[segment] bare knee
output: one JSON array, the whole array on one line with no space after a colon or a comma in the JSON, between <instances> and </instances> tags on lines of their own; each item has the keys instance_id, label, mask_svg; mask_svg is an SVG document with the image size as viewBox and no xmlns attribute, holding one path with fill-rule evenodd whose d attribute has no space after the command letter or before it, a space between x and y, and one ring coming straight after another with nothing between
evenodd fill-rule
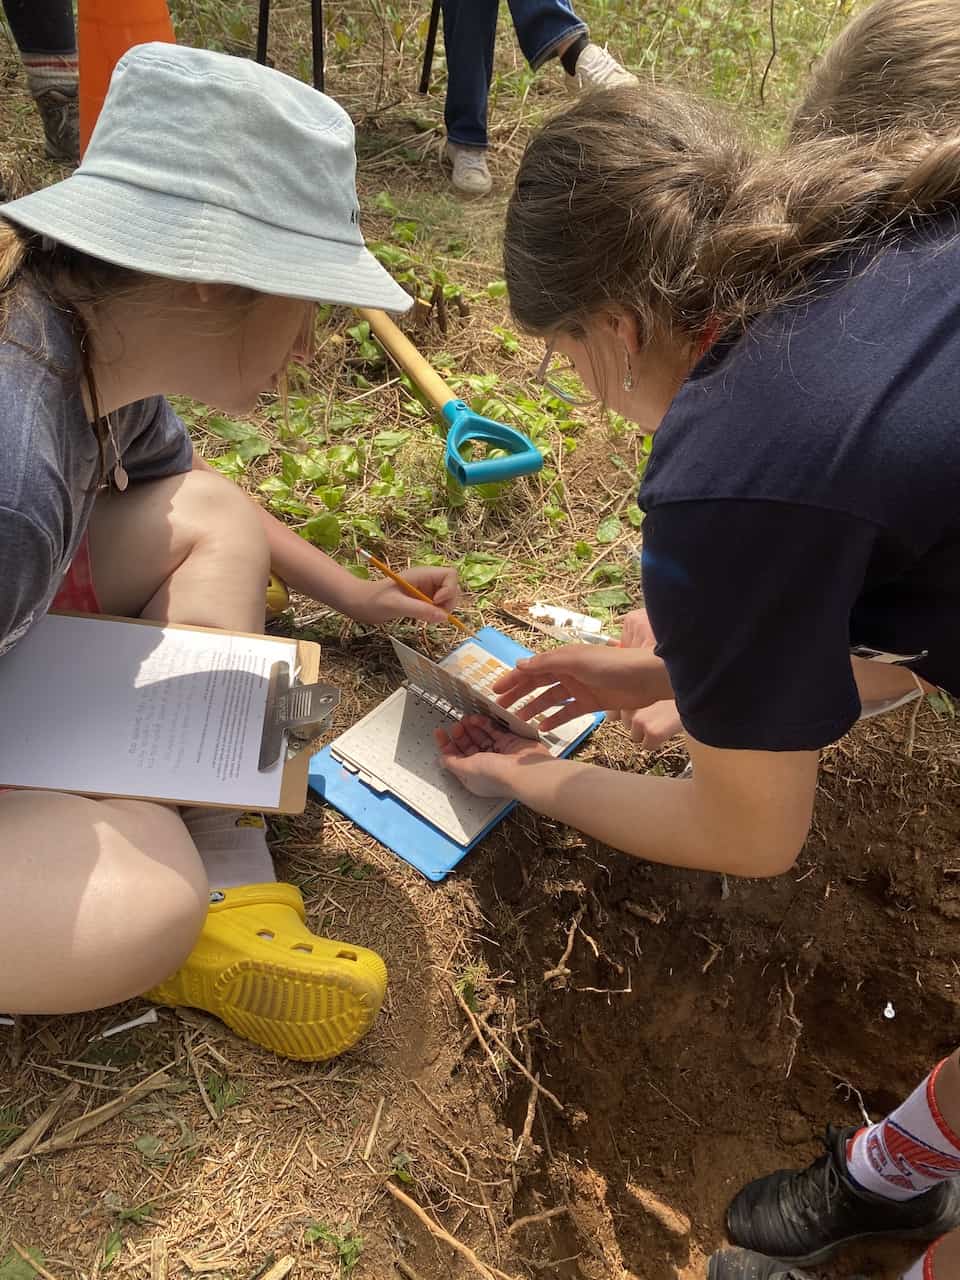
<instances>
[{"instance_id":1,"label":"bare knee","mask_svg":"<svg viewBox=\"0 0 960 1280\"><path fill-rule=\"evenodd\" d=\"M269 571L269 551L265 530L255 504L247 497L239 487L214 471L202 469L190 472L188 481L181 490L183 515L190 523L198 546L205 542L217 542L225 538L232 548L262 561L265 571Z\"/></svg>"},{"instance_id":2,"label":"bare knee","mask_svg":"<svg viewBox=\"0 0 960 1280\"><path fill-rule=\"evenodd\" d=\"M139 801L98 801L53 793L17 792L0 795L0 928L10 960L0 973L0 1008L13 1013L65 1013L105 1006L141 993L176 970L192 949L207 913L208 889L200 858L175 810Z\"/></svg>"}]
</instances>

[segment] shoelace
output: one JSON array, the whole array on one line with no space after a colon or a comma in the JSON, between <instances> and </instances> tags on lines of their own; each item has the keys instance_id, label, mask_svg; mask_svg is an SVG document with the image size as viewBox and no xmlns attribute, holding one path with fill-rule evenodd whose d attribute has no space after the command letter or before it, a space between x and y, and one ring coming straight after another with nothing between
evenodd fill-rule
<instances>
[{"instance_id":1,"label":"shoelace","mask_svg":"<svg viewBox=\"0 0 960 1280\"><path fill-rule=\"evenodd\" d=\"M815 1219L821 1216L825 1207L827 1214L831 1212L835 1202L842 1191L843 1185L833 1157L831 1137L829 1133L821 1139L826 1154L820 1158L823 1162L820 1170L816 1170L816 1164L808 1171L799 1184L805 1193L809 1188L810 1195L797 1193L797 1198L804 1213Z\"/></svg>"},{"instance_id":2,"label":"shoelace","mask_svg":"<svg viewBox=\"0 0 960 1280\"><path fill-rule=\"evenodd\" d=\"M592 87L605 88L623 79L625 73L623 68L606 49L596 45L597 52L590 58L590 73L587 81Z\"/></svg>"},{"instance_id":3,"label":"shoelace","mask_svg":"<svg viewBox=\"0 0 960 1280\"><path fill-rule=\"evenodd\" d=\"M480 173L485 176L487 171L486 161L482 152L473 150L466 150L458 153L456 157L457 166L463 170Z\"/></svg>"},{"instance_id":4,"label":"shoelace","mask_svg":"<svg viewBox=\"0 0 960 1280\"><path fill-rule=\"evenodd\" d=\"M39 95L36 101L48 133L53 135L58 143L67 145L71 142L76 129L74 116L76 111L76 99L55 89L50 89Z\"/></svg>"}]
</instances>

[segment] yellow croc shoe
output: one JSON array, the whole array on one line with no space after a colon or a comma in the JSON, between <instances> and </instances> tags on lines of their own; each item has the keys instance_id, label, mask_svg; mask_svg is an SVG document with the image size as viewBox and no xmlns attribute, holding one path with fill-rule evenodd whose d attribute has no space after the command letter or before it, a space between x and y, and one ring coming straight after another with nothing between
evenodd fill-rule
<instances>
[{"instance_id":1,"label":"yellow croc shoe","mask_svg":"<svg viewBox=\"0 0 960 1280\"><path fill-rule=\"evenodd\" d=\"M284 883L267 883L212 891L210 907L198 941L181 969L165 982L145 993L145 998L157 1004L198 1008L217 1016L237 1034L288 1058L310 1061L332 1058L354 1045L369 1030L381 1006L387 984L387 968L379 955L367 949L314 936L305 926L305 909L299 889Z\"/></svg>"}]
</instances>

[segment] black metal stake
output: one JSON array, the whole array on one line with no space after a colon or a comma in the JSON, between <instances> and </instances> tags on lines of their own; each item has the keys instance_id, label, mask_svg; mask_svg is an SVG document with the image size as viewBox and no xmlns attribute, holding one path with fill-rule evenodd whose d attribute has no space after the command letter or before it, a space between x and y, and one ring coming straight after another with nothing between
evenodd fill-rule
<instances>
[{"instance_id":1,"label":"black metal stake","mask_svg":"<svg viewBox=\"0 0 960 1280\"><path fill-rule=\"evenodd\" d=\"M259 7L259 13L257 34L256 61L262 65L266 65L267 46L270 9L270 0L260 0Z\"/></svg>"},{"instance_id":2,"label":"black metal stake","mask_svg":"<svg viewBox=\"0 0 960 1280\"><path fill-rule=\"evenodd\" d=\"M313 82L315 89L324 91L324 58L323 35L323 15L322 0L311 0L312 49L313 65Z\"/></svg>"},{"instance_id":3,"label":"black metal stake","mask_svg":"<svg viewBox=\"0 0 960 1280\"><path fill-rule=\"evenodd\" d=\"M433 0L430 15L425 47L423 67L419 87L419 93L423 95L428 94L437 34L441 10L441 0Z\"/></svg>"}]
</instances>

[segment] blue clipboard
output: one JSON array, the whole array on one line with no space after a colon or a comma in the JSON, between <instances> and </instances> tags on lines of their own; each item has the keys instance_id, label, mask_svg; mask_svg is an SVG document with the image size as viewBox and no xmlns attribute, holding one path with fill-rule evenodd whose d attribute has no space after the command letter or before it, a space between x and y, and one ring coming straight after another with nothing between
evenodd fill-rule
<instances>
[{"instance_id":1,"label":"blue clipboard","mask_svg":"<svg viewBox=\"0 0 960 1280\"><path fill-rule=\"evenodd\" d=\"M331 756L329 747L325 747L311 759L309 770L309 785L315 793L431 880L440 881L515 807L515 803L497 817L468 846L459 845L389 793L379 793L371 789ZM531 655L531 651L495 628L483 627L471 639L511 667L520 659ZM568 755L603 721L603 714L597 712L590 727L574 741L564 755Z\"/></svg>"}]
</instances>

